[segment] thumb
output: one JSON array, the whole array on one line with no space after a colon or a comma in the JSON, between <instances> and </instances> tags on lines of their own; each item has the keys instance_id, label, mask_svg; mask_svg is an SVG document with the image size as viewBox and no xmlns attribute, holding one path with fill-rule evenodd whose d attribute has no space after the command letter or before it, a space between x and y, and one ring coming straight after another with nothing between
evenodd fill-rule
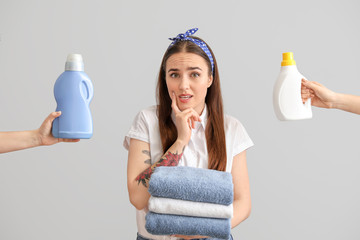
<instances>
[{"instance_id":1,"label":"thumb","mask_svg":"<svg viewBox=\"0 0 360 240\"><path fill-rule=\"evenodd\" d=\"M53 112L48 116L46 120L49 121L51 122L49 123L52 123L54 119L60 116L61 115L61 111L56 111L58 112Z\"/></svg>"}]
</instances>

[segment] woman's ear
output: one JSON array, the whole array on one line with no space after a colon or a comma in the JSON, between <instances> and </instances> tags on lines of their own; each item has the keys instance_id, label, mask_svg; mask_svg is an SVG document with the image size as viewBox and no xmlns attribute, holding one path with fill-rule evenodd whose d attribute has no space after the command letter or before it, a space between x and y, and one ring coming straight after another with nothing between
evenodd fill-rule
<instances>
[{"instance_id":1,"label":"woman's ear","mask_svg":"<svg viewBox=\"0 0 360 240\"><path fill-rule=\"evenodd\" d=\"M211 75L208 81L208 89L212 84L213 80L213 76Z\"/></svg>"}]
</instances>

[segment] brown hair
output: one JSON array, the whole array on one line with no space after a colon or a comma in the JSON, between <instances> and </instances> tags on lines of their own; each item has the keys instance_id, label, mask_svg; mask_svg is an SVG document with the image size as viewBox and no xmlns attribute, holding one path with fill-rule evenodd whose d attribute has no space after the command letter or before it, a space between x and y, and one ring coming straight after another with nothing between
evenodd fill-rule
<instances>
[{"instance_id":1,"label":"brown hair","mask_svg":"<svg viewBox=\"0 0 360 240\"><path fill-rule=\"evenodd\" d=\"M208 118L205 132L207 144L208 156L208 168L222 171L226 171L226 148L224 124L223 104L220 86L220 82L216 60L211 48L207 45L213 57L214 65L214 69L212 73L213 77L212 85L207 89L207 93L205 99L205 103L207 107ZM166 152L177 139L177 130L175 125L172 120L171 115L172 110L171 105L172 101L169 95L166 83L166 63L169 57L176 53L183 52L194 53L204 58L208 65L209 73L209 77L211 74L211 64L209 59L205 52L201 48L191 41L178 41L169 48L168 48L163 57L160 69L157 86L157 110L161 140L164 153ZM205 43L202 39L192 36L192 38L201 40Z\"/></svg>"}]
</instances>

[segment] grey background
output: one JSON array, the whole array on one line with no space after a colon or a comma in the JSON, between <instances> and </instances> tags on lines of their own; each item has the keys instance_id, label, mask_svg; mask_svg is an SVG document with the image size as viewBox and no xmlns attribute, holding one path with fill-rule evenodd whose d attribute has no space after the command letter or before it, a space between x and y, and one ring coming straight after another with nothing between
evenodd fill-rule
<instances>
[{"instance_id":1,"label":"grey background","mask_svg":"<svg viewBox=\"0 0 360 240\"><path fill-rule=\"evenodd\" d=\"M272 106L272 89L279 72L282 52L293 51L299 71L309 79L318 81L335 91L359 95L360 37L359 1L129 1L90 1L0 0L0 131L37 129L47 115L57 107L52 93L55 80L64 70L67 53L81 53L84 59L86 72L92 80L95 92L91 107L94 125L94 138L75 144L59 144L0 155L0 240L37 239L136 239L135 211L128 199L126 180L127 151L122 147L123 138L137 112L146 107L155 104L155 85L161 59L172 37L193 27L199 27L197 35L205 39L214 51L219 64L225 111L239 119L244 125L256 145L247 152L252 198L252 216L232 231L235 239L359 239L360 187L359 116L342 111L313 108L313 120L281 122L276 119Z\"/></svg>"}]
</instances>

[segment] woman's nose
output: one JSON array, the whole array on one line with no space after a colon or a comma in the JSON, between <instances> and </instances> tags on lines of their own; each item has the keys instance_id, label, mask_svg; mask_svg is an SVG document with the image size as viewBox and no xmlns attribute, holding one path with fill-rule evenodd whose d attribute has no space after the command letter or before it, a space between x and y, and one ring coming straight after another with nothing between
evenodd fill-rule
<instances>
[{"instance_id":1,"label":"woman's nose","mask_svg":"<svg viewBox=\"0 0 360 240\"><path fill-rule=\"evenodd\" d=\"M182 78L179 85L179 89L184 90L189 89L190 87L190 83L188 78L186 77L182 77Z\"/></svg>"}]
</instances>

